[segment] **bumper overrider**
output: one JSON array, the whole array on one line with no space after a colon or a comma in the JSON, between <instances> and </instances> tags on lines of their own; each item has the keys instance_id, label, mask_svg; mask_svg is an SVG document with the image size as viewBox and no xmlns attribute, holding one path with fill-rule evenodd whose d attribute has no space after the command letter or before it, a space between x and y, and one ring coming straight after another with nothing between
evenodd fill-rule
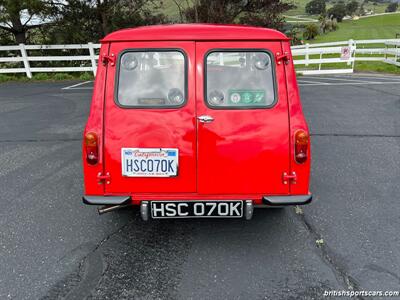
<instances>
[{"instance_id":1,"label":"bumper overrider","mask_svg":"<svg viewBox=\"0 0 400 300\"><path fill-rule=\"evenodd\" d=\"M263 202L265 205L272 206L280 206L299 205L303 205L311 203L312 199L312 194L308 194L310 195L300 195L280 196L264 196L263 198Z\"/></svg>"},{"instance_id":2,"label":"bumper overrider","mask_svg":"<svg viewBox=\"0 0 400 300\"><path fill-rule=\"evenodd\" d=\"M247 220L250 220L252 217L254 208L259 207L277 207L299 205L305 205L311 203L312 199L312 194L307 195L300 195L278 196L264 196L262 199L263 205L255 205L252 200L244 200L244 215ZM84 204L91 205L104 205L103 208L98 209L100 215L101 214L122 208L130 206L132 201L130 196L88 196L84 195L82 199ZM141 201L140 207L140 211L142 219L146 221L149 219L150 212L149 201Z\"/></svg>"}]
</instances>

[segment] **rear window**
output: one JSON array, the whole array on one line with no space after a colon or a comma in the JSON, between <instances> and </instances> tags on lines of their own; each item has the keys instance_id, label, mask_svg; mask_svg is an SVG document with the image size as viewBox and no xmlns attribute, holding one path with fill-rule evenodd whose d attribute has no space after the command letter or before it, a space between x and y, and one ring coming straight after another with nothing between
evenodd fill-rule
<instances>
[{"instance_id":1,"label":"rear window","mask_svg":"<svg viewBox=\"0 0 400 300\"><path fill-rule=\"evenodd\" d=\"M206 56L206 83L205 92L207 105L213 108L256 108L271 107L275 102L275 82L274 73L271 56L268 52L262 51L213 51Z\"/></svg>"},{"instance_id":2,"label":"rear window","mask_svg":"<svg viewBox=\"0 0 400 300\"><path fill-rule=\"evenodd\" d=\"M184 54L177 50L160 51L126 51L120 57L119 61L117 87L117 101L121 106L142 108L145 107L156 107L160 108L179 107L185 103L186 95L186 59Z\"/></svg>"}]
</instances>

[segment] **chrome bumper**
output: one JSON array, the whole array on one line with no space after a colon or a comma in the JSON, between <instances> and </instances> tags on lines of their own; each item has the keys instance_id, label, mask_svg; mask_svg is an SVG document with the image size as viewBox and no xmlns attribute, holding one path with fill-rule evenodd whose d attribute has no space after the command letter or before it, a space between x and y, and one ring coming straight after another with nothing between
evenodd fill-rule
<instances>
[{"instance_id":1,"label":"chrome bumper","mask_svg":"<svg viewBox=\"0 0 400 300\"><path fill-rule=\"evenodd\" d=\"M127 206L131 204L131 196L82 196L83 203L90 205L105 205L107 206L98 213L103 213L109 211L122 207ZM310 203L312 200L312 195L300 195L278 196L263 196L263 203L265 207L296 205L304 205ZM252 219L254 208L260 205L254 205L252 200L244 200L244 211L243 213L246 220ZM143 220L146 221L149 219L150 210L149 205L149 201L141 201L140 208L140 213Z\"/></svg>"}]
</instances>

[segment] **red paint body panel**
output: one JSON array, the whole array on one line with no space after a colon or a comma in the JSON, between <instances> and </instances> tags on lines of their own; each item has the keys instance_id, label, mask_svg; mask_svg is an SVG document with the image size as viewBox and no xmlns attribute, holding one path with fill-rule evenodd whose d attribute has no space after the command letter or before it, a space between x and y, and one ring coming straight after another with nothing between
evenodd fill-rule
<instances>
[{"instance_id":1,"label":"red paint body panel","mask_svg":"<svg viewBox=\"0 0 400 300\"><path fill-rule=\"evenodd\" d=\"M239 48L266 50L273 53L281 52L281 42L251 42L204 42L196 44L197 77L196 82L202 83L197 85L197 115L211 115L215 120L211 123L198 123L198 193L205 194L237 193L242 194L250 193L279 194L283 195L289 193L289 185L284 185L282 179L282 173L289 171L289 137L288 114L286 87L283 64L276 65L277 102L272 108L254 109L213 109L206 106L203 84L205 80L203 64L207 53L210 49L241 49Z\"/></svg>"},{"instance_id":2,"label":"red paint body panel","mask_svg":"<svg viewBox=\"0 0 400 300\"><path fill-rule=\"evenodd\" d=\"M308 148L308 159L303 165L294 161L294 133L300 129L308 131L301 107L298 89L288 39L281 33L273 30L243 26L211 25L170 25L143 27L135 29L123 30L108 35L102 42L101 55L106 54L116 57L126 49L150 49L171 48L183 50L187 57L187 102L182 108L155 109L121 108L114 102L116 66L109 63L106 67L99 63L90 113L85 132L95 132L100 138L100 159L97 165L91 166L86 163L86 153L83 147L85 195L130 195L134 204L139 204L143 200L159 199L163 200L252 199L257 205L262 203L262 195L309 195L309 183L311 154ZM206 106L204 100L204 56L211 49L239 49L264 49L270 51L275 58L286 52L289 54L289 64L274 62L277 88L277 103L272 108L235 110L227 109L212 109ZM179 172L177 177L157 178L123 177L121 173L121 151L122 147L143 148L179 148ZM297 174L296 182L283 183L282 177L284 172ZM199 123L196 118L201 115L211 115L215 120L211 123ZM97 175L110 173L109 183L98 184Z\"/></svg>"},{"instance_id":3,"label":"red paint body panel","mask_svg":"<svg viewBox=\"0 0 400 300\"><path fill-rule=\"evenodd\" d=\"M195 69L194 63L195 47L195 42L129 42L125 43L112 43L110 50L116 57L124 50L128 48L170 48L182 49L188 58L188 93L186 105L180 108L163 109L127 108L121 108L114 102L115 80L116 68L109 68L108 77L108 84L106 93L105 116L105 169L111 176L111 182L105 186L106 193L118 193L127 194L159 192L163 193L176 192L196 192L196 138L195 115L195 83L194 79ZM162 178L136 177L123 177L121 173L121 151L122 147L141 148L179 148L179 175L175 177Z\"/></svg>"},{"instance_id":4,"label":"red paint body panel","mask_svg":"<svg viewBox=\"0 0 400 300\"><path fill-rule=\"evenodd\" d=\"M229 40L233 41L238 40L289 40L286 36L280 32L275 30L259 27L253 27L241 25L223 25L201 24L176 24L172 25L166 25L146 26L129 29L125 29L114 32L106 36L101 42L119 42L123 41L127 42L132 41L210 41L214 40L218 41Z\"/></svg>"},{"instance_id":5,"label":"red paint body panel","mask_svg":"<svg viewBox=\"0 0 400 300\"><path fill-rule=\"evenodd\" d=\"M308 158L306 162L302 164L297 163L294 158L294 136L297 130L302 130L309 132L308 126L304 117L300 100L300 95L297 83L295 70L291 59L290 63L286 65L285 69L287 86L290 130L290 143L291 141L290 150L290 166L291 172L295 172L297 176L296 184L290 184L290 193L293 195L305 195L309 194L309 184L311 160L311 142L308 143ZM282 43L283 51L289 53L290 57L292 57L289 43L287 42Z\"/></svg>"},{"instance_id":6,"label":"red paint body panel","mask_svg":"<svg viewBox=\"0 0 400 300\"><path fill-rule=\"evenodd\" d=\"M82 149L83 155L83 167L84 179L85 195L100 195L104 193L104 185L98 184L97 177L98 174L103 172L104 157L103 150L103 129L104 121L103 123L104 107L104 98L106 87L106 73L107 69L101 64L99 63L96 76L93 93L91 106L88 120L84 132L84 137L87 132L95 132L99 139L99 161L97 165L89 165L86 161L86 156L84 144ZM101 46L100 53L108 53L109 48L109 44L106 43Z\"/></svg>"}]
</instances>

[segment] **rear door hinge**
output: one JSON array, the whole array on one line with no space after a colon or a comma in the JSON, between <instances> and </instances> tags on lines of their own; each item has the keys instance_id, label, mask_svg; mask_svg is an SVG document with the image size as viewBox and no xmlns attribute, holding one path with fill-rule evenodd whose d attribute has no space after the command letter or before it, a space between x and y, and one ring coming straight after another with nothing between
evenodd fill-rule
<instances>
[{"instance_id":1,"label":"rear door hinge","mask_svg":"<svg viewBox=\"0 0 400 300\"><path fill-rule=\"evenodd\" d=\"M296 184L297 176L295 172L293 172L290 174L286 173L288 172L283 172L282 176L282 180L283 184L287 185L290 181L291 184Z\"/></svg>"},{"instance_id":2,"label":"rear door hinge","mask_svg":"<svg viewBox=\"0 0 400 300\"><path fill-rule=\"evenodd\" d=\"M114 66L115 64L115 55L112 53L111 55L103 54L101 58L102 63L104 66L110 63L110 66Z\"/></svg>"},{"instance_id":3,"label":"rear door hinge","mask_svg":"<svg viewBox=\"0 0 400 300\"><path fill-rule=\"evenodd\" d=\"M110 184L110 180L111 178L109 172L108 172L105 174L104 174L100 172L97 175L98 183L101 184L105 184L103 183Z\"/></svg>"},{"instance_id":4,"label":"rear door hinge","mask_svg":"<svg viewBox=\"0 0 400 300\"><path fill-rule=\"evenodd\" d=\"M281 64L282 60L285 64L288 64L290 60L290 56L288 52L286 51L282 54L279 52L276 53L276 58L277 64Z\"/></svg>"}]
</instances>

